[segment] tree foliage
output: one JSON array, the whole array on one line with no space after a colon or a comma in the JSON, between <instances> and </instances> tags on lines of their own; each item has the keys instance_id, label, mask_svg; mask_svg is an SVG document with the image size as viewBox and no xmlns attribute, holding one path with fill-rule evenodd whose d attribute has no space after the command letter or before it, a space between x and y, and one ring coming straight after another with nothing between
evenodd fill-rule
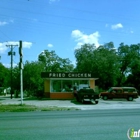
<instances>
[{"instance_id":1,"label":"tree foliage","mask_svg":"<svg viewBox=\"0 0 140 140\"><path fill-rule=\"evenodd\" d=\"M76 63L77 63L76 67L76 71L85 72L93 72L95 77L99 78L98 82L98 86L104 89L106 89L111 86L119 86L130 85L130 84L136 87L140 88L140 85L136 82L140 82L137 77L139 76L140 56L140 44L134 45L124 45L124 43L121 43L119 47L117 49L114 45L113 42L109 42L96 48L94 44L86 44L75 50ZM135 82L131 81L132 77L135 79Z\"/></svg>"},{"instance_id":2,"label":"tree foliage","mask_svg":"<svg viewBox=\"0 0 140 140\"><path fill-rule=\"evenodd\" d=\"M134 73L132 72L137 71L137 69L134 69L134 65L137 66L135 65L139 65L140 57L140 44L133 45L127 46L129 45L124 45L124 43L121 43L118 49L119 63L120 67L119 68L120 76L119 74L118 80L121 86L122 85L123 85L127 79L128 75Z\"/></svg>"},{"instance_id":3,"label":"tree foliage","mask_svg":"<svg viewBox=\"0 0 140 140\"><path fill-rule=\"evenodd\" d=\"M3 66L1 62L0 64L0 87L9 87L10 81L10 71L8 67L7 69L4 65Z\"/></svg>"},{"instance_id":4,"label":"tree foliage","mask_svg":"<svg viewBox=\"0 0 140 140\"><path fill-rule=\"evenodd\" d=\"M73 71L74 67L72 63L71 65L71 62L68 58L64 59L59 57L55 52L56 51L51 51L49 52L48 50L44 50L38 57L39 62L41 62L45 65L44 66L45 71L49 72L53 71L51 72L69 72Z\"/></svg>"},{"instance_id":5,"label":"tree foliage","mask_svg":"<svg viewBox=\"0 0 140 140\"><path fill-rule=\"evenodd\" d=\"M115 84L114 77L116 76L117 66L118 66L116 62L117 58L116 54L113 48L115 47L111 41L110 43L100 46L97 48L96 49L95 45L86 44L84 45L79 49L75 50L75 54L77 65L76 69L77 71L86 72L90 72L94 73L95 78L99 78L99 86L101 86L103 88L114 85Z\"/></svg>"},{"instance_id":6,"label":"tree foliage","mask_svg":"<svg viewBox=\"0 0 140 140\"><path fill-rule=\"evenodd\" d=\"M39 61L33 62L26 61L24 65L23 76L24 89L27 90L32 90L34 91L43 89L43 79L41 77L41 72L43 71L44 67L42 64L43 63L37 62Z\"/></svg>"}]
</instances>

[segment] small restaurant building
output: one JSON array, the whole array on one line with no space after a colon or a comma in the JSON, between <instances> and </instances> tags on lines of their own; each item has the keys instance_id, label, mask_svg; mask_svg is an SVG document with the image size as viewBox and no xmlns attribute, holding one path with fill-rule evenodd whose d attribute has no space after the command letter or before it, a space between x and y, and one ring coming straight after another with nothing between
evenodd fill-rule
<instances>
[{"instance_id":1,"label":"small restaurant building","mask_svg":"<svg viewBox=\"0 0 140 140\"><path fill-rule=\"evenodd\" d=\"M73 87L76 87L77 89L78 90L82 88L91 87L89 88L95 89L95 81L99 78L94 78L92 73L83 73L71 72L67 73L61 72L43 72L42 71L41 76L44 80L44 93L45 97L52 99L72 99L74 98L73 91Z\"/></svg>"}]
</instances>

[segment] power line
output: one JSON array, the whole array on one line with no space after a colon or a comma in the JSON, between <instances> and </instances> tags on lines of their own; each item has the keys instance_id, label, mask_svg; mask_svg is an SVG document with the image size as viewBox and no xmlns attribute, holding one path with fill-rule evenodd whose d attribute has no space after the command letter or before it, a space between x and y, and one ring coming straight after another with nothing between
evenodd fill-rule
<instances>
[{"instance_id":1,"label":"power line","mask_svg":"<svg viewBox=\"0 0 140 140\"><path fill-rule=\"evenodd\" d=\"M0 31L6 38L10 39L10 37L5 34L5 33L0 30Z\"/></svg>"},{"instance_id":2,"label":"power line","mask_svg":"<svg viewBox=\"0 0 140 140\"><path fill-rule=\"evenodd\" d=\"M6 8L3 9L5 9L17 11L24 12L31 14L39 14L45 16L49 16L61 18L67 18L71 20L71 19L84 21L88 21L99 22L99 23L103 22L102 20L98 20L86 19L71 17L59 15L49 14L37 12L30 11L18 9ZM60 26L71 27L76 27L74 28L78 27L74 25L69 25L60 23L44 21L37 21L42 24L47 24ZM87 11L73 8L67 7L61 6L57 6L63 8L63 9L67 9L68 8L68 9L81 11L94 14L97 15L99 14L96 13L91 11ZM32 22L28 21L30 19L25 18L15 17L17 18L25 20L28 20L26 21L30 23ZM77 26L81 28L91 29L93 28L87 27L85 27ZM41 27L38 25L36 26L39 26L39 30ZM134 22L134 18L132 21ZM24 20L24 24L26 24L25 22ZM108 32L110 31L106 31L104 32ZM9 15L10 17L12 16L10 15ZM0 7L2 8L4 7ZM137 19L136 21L138 21ZM44 28L43 26L42 28ZM101 31L103 31L102 29ZM113 16L114 18L114 15ZM124 17L123 18L124 20ZM23 25L23 22L22 23Z\"/></svg>"},{"instance_id":3,"label":"power line","mask_svg":"<svg viewBox=\"0 0 140 140\"><path fill-rule=\"evenodd\" d=\"M45 21L36 21L41 24L48 24L52 26L53 25L61 26L70 27L75 27L76 29L77 26L75 25L70 25L62 23L51 22ZM64 18L68 18L77 20L81 20L86 22L86 20L88 21L99 22L100 23L104 21L98 20L93 20L89 19L91 20L87 19L83 19L71 17L67 17L56 15L51 15L51 16ZM27 24L26 23L27 22L28 23L27 28L30 22L30 24L32 24L29 20L28 18L25 18L15 17L19 19L28 20L26 22L24 20L24 23L23 22L22 20L21 22L22 24ZM90 27L78 26L79 28L93 29ZM38 29L43 28L44 28L44 26L40 26L39 24L37 25L34 25L33 27L34 29L34 26L36 26L40 28ZM128 33L124 33L120 32L123 34L127 34ZM110 31L104 31L107 32L112 32ZM45 13L44 15L46 15ZM103 31L102 29L101 31Z\"/></svg>"},{"instance_id":4,"label":"power line","mask_svg":"<svg viewBox=\"0 0 140 140\"><path fill-rule=\"evenodd\" d=\"M53 6L57 7L54 9L59 8L62 10L63 9L74 11L77 11L81 13L86 13L90 14L101 15L110 16L114 18L115 17L120 17L124 20L125 19L134 21L134 16L133 15L129 15L129 18L124 17L126 16L124 15L119 16L121 15L112 15L112 13L106 13L105 11L103 12L97 12L96 10L96 12L89 10L77 9L72 7L57 5L58 4L53 4ZM45 8L50 4L46 2L45 4L45 2L41 4L39 3L41 2L34 1L30 1L31 4L35 4L34 6L40 7L39 6L41 7L39 8L38 9L42 8L42 6ZM29 12L29 11L22 10L20 9L12 9L14 10L18 10L23 12L24 11L25 12ZM21 0L20 3L17 3L20 1L17 0L16 4L21 5ZM27 2L23 1L22 2L22 3L26 3L27 5ZM42 15L45 13L39 13L38 11L38 14L42 14ZM2 7L0 8L4 8L6 7ZM131 20L130 18L131 16L132 18ZM30 12L33 13L31 10ZM138 20L137 18L136 21ZM133 1L132 3L134 3ZM30 5L32 6L34 5ZM8 7L7 9L9 9Z\"/></svg>"},{"instance_id":5,"label":"power line","mask_svg":"<svg viewBox=\"0 0 140 140\"><path fill-rule=\"evenodd\" d=\"M27 15L32 14L36 15L36 14L44 16L49 16L61 18L66 18L70 19L81 20L92 21L103 22L103 20L99 20L85 19L78 18L66 16L52 14L37 12L24 10L11 8L1 7L0 8L9 10L22 12L27 13L29 14ZM99 13L90 11L79 10L81 9L67 8L69 9L73 9L72 10L85 12L91 14L97 15L104 16L104 15L109 16L112 18L116 17L114 16L116 15L110 15L112 16L108 15L111 13L105 13L107 14L103 13ZM121 17L117 16L118 17L123 19L124 20L129 20L130 23L131 21L134 22L134 21L139 23L139 19L134 19L134 17L130 18L130 15L129 18L123 17L125 16L119 16ZM60 6L58 6L64 8L62 9L67 9L66 7Z\"/></svg>"},{"instance_id":6,"label":"power line","mask_svg":"<svg viewBox=\"0 0 140 140\"><path fill-rule=\"evenodd\" d=\"M38 21L39 24L37 26L36 24L32 27L32 23L29 21L28 20L30 20L26 18L22 18L20 19L27 20L26 23L24 20L24 23L23 22L22 20L21 22L22 24L29 24L26 26L28 27L24 29L26 30L27 28L31 27L28 25L31 25L32 29L33 28L39 27L40 30L40 28L44 29L44 26L42 26L44 24L48 24L52 26L52 25L61 26L71 27L75 27L75 28L78 26L74 25L69 25L62 23L50 22L42 21ZM79 26L77 27L88 29L94 29L90 27ZM100 30L103 31L107 32L111 32L113 31ZM96 22L100 22L101 21L95 20ZM120 32L123 34L128 34L126 33ZM40 24L42 25L40 26L39 23ZM15 26L18 27L18 26L19 25ZM137 35L139 35L138 33ZM18 16L18 18L19 18L19 17ZM81 20L82 20L82 19L81 18ZM93 21L94 21L94 20L93 19ZM37 27L35 27L35 26L36 26ZM50 29L50 28L49 27L49 29Z\"/></svg>"}]
</instances>

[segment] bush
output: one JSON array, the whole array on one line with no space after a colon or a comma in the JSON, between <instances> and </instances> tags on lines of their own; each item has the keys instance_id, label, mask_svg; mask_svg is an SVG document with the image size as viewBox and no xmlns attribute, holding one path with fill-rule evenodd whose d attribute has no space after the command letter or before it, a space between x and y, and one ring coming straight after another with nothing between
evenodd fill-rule
<instances>
[{"instance_id":1,"label":"bush","mask_svg":"<svg viewBox=\"0 0 140 140\"><path fill-rule=\"evenodd\" d=\"M36 96L38 98L43 98L44 96L44 91L42 90L37 90L36 93L35 97Z\"/></svg>"}]
</instances>

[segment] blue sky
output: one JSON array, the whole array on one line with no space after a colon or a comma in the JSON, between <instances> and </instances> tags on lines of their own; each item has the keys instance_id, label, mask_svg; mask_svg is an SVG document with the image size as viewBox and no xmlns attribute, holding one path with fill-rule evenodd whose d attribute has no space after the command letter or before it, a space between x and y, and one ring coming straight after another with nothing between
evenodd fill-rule
<instances>
[{"instance_id":1,"label":"blue sky","mask_svg":"<svg viewBox=\"0 0 140 140\"><path fill-rule=\"evenodd\" d=\"M97 48L99 45L107 43L111 41L114 42L116 49L122 41L127 45L140 43L140 28L139 24L140 20L140 14L139 10L140 0L0 0L0 53L1 57L0 62L6 66L10 66L10 56L7 55L10 50L6 45L18 45L19 40L22 40L24 42L23 47L23 53L24 63L26 60L30 61L37 61L38 56L43 50L47 49L50 51L55 50L56 54L62 58L69 58L74 64L75 62L74 50L79 47L83 44L88 43L95 44ZM15 47L14 50L16 52L16 56L14 56L14 64L16 65L19 61L18 47Z\"/></svg>"}]
</instances>

